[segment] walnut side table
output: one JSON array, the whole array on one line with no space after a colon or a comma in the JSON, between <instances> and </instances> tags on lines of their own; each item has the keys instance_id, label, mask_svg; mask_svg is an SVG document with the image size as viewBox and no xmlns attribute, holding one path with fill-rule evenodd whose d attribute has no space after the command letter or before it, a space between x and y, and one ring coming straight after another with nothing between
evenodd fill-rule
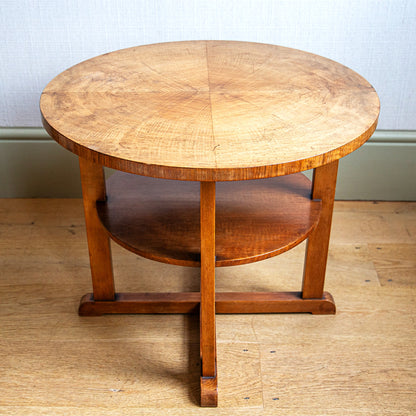
<instances>
[{"instance_id":1,"label":"walnut side table","mask_svg":"<svg viewBox=\"0 0 416 416\"><path fill-rule=\"evenodd\" d=\"M58 75L44 90L40 102L43 124L48 132L58 143L79 156L93 291L82 298L79 310L80 315L100 315L110 313L200 313L201 406L217 406L217 379L215 313L262 313L307 312L315 314L335 314L335 305L330 294L323 290L338 165L338 160L361 146L375 130L379 112L379 100L372 86L357 73L333 61L302 51L272 45L223 41L188 41L142 46L109 53L80 63ZM288 250L307 238L307 244L302 288L299 292L255 293L215 293L215 268L258 261ZM144 257L172 264L201 267L200 293L116 293L113 278L110 237L125 248ZM118 170L105 184L103 165ZM299 172L314 168L312 183Z\"/></svg>"}]
</instances>

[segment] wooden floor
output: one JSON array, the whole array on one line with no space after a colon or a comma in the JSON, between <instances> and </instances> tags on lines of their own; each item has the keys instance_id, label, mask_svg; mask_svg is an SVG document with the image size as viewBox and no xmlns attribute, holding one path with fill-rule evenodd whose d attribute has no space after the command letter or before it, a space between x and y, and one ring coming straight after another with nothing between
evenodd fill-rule
<instances>
[{"instance_id":1,"label":"wooden floor","mask_svg":"<svg viewBox=\"0 0 416 416\"><path fill-rule=\"evenodd\" d=\"M289 315L217 315L217 328L219 387L219 409L199 409L199 330L197 316L172 315L168 316L140 315L110 316L81 318L76 314L80 296L91 290L86 240L81 200L22 200L0 199L0 415L192 415L415 415L416 408L416 203L336 202L327 275L326 289L334 295L338 310L336 316ZM255 264L217 269L217 291L300 290L304 244L287 253ZM113 245L117 291L199 290L198 269L161 264L140 258Z\"/></svg>"}]
</instances>

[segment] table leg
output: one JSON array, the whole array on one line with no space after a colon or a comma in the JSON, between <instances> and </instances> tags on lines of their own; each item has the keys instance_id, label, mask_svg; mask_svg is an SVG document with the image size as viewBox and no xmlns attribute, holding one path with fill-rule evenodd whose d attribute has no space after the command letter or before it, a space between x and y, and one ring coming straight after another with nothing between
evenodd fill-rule
<instances>
[{"instance_id":1,"label":"table leg","mask_svg":"<svg viewBox=\"0 0 416 416\"><path fill-rule=\"evenodd\" d=\"M201 406L208 406L213 407L217 406L217 374L216 351L215 301L215 182L201 182L200 189L200 218L201 240L201 286L200 290L201 294L200 307L200 343L201 363L202 367L201 372Z\"/></svg>"},{"instance_id":2,"label":"table leg","mask_svg":"<svg viewBox=\"0 0 416 416\"><path fill-rule=\"evenodd\" d=\"M104 172L102 166L80 157L79 159L82 187L85 218L88 243L93 289L93 297L95 301L111 301L115 299L115 291L112 264L111 250L109 237L97 214L96 205L96 201L104 201L106 197Z\"/></svg>"},{"instance_id":3,"label":"table leg","mask_svg":"<svg viewBox=\"0 0 416 416\"><path fill-rule=\"evenodd\" d=\"M337 175L338 165L338 160L314 169L312 185L312 198L322 200L322 209L320 219L316 228L310 235L307 242L304 269L302 296L303 299L321 299L323 296L323 292L331 226Z\"/></svg>"}]
</instances>

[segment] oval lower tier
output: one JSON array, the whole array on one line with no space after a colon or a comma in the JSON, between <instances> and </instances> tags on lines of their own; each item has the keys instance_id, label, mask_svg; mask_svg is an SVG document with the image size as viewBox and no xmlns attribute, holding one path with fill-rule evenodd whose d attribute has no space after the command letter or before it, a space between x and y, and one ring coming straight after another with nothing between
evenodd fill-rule
<instances>
[{"instance_id":1,"label":"oval lower tier","mask_svg":"<svg viewBox=\"0 0 416 416\"><path fill-rule=\"evenodd\" d=\"M291 249L306 239L318 222L321 209L321 200L311 200L311 182L302 173L280 177L246 181L216 182L216 267L245 264L269 258ZM145 177L116 171L107 181L107 201L97 203L97 211L101 221L113 240L129 250L141 256L161 262L186 266L200 266L200 182L178 181Z\"/></svg>"}]
</instances>

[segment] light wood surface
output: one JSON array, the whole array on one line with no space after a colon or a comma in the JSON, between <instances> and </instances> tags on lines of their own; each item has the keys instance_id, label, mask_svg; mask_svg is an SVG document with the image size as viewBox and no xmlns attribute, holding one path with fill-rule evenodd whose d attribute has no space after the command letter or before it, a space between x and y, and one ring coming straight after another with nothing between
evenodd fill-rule
<instances>
[{"instance_id":1,"label":"light wood surface","mask_svg":"<svg viewBox=\"0 0 416 416\"><path fill-rule=\"evenodd\" d=\"M83 157L117 169L153 177L206 181L261 178L288 174L326 164L353 151L364 143L375 130L379 111L378 97L371 85L358 74L342 65L317 55L279 46L242 42L210 41L191 41L141 46L106 54L81 63L58 75L44 90L40 104L44 125L51 136L69 150Z\"/></svg>"},{"instance_id":2,"label":"light wood surface","mask_svg":"<svg viewBox=\"0 0 416 416\"><path fill-rule=\"evenodd\" d=\"M324 316L302 315L217 315L218 379L221 394L218 409L199 409L199 328L197 315L115 315L91 318L79 317L77 311L80 294L92 290L82 201L67 199L0 199L0 290L2 297L0 308L0 415L114 416L155 415L279 415L313 416L332 415L414 415L416 410L415 311L416 285L416 203L335 202L326 284L337 300L337 314ZM286 253L258 263L217 269L216 291L270 291L282 289L297 290L301 284L304 250L304 243ZM113 244L114 270L120 292L159 292L161 287L171 291L199 291L199 273L197 269L170 265L143 259Z\"/></svg>"},{"instance_id":3,"label":"light wood surface","mask_svg":"<svg viewBox=\"0 0 416 416\"><path fill-rule=\"evenodd\" d=\"M378 97L371 85L355 72L335 62L300 51L269 45L239 42L199 41L151 45L110 53L79 64L56 77L44 90L40 103L44 125L53 138L80 157L81 177L83 183L85 216L94 289L94 293L84 296L79 310L82 315L99 315L106 301L111 313L130 312L142 301L142 293L131 303L131 294L115 293L108 236L134 251L170 263L186 260L198 253L198 247L181 259L176 248L166 255L166 243L160 251L160 239L166 240L164 233L159 233L157 245L143 233L136 233L136 239L144 235L148 250L128 240L130 219L123 226L112 227L120 213L118 208L108 216L111 200L106 204L102 165L137 174L162 178L200 181L200 248L200 310L201 406L217 406L216 309L215 269L216 261L216 181L231 181L274 177L315 168L311 198L322 200L322 215L310 215L321 203L302 203L307 210L301 230L292 221L276 233L284 243L266 250L267 231L260 233L262 242L257 254L251 246L249 252L233 255L232 239L226 238L225 261L243 263L269 257L296 245L313 231L308 246L301 298L287 292L274 294L273 302L294 305L322 302L314 312L333 313L334 307L331 295L323 295L323 291L338 160L364 143L376 128L379 109ZM163 294L144 301L151 312L158 303L161 312L184 306L183 299L176 303ZM238 297L224 301L228 306L242 300L240 313L246 313L245 306L263 302L244 293L233 293ZM184 228L175 225L174 234L187 240L197 222L187 220ZM239 239L255 239L260 227L252 226L245 237L235 226L231 233ZM238 192L230 205L233 214L239 210ZM147 210L147 216L140 212L147 228L154 210ZM250 222L250 212L245 212L241 222ZM285 191L289 195L297 193L289 186ZM175 217L162 227L170 229ZM295 205L293 212L298 216L302 210ZM179 210L186 213L181 200ZM225 221L225 230L233 221ZM157 204L165 205L160 196ZM290 196L290 204L297 198ZM136 204L128 208L133 212Z\"/></svg>"}]
</instances>

